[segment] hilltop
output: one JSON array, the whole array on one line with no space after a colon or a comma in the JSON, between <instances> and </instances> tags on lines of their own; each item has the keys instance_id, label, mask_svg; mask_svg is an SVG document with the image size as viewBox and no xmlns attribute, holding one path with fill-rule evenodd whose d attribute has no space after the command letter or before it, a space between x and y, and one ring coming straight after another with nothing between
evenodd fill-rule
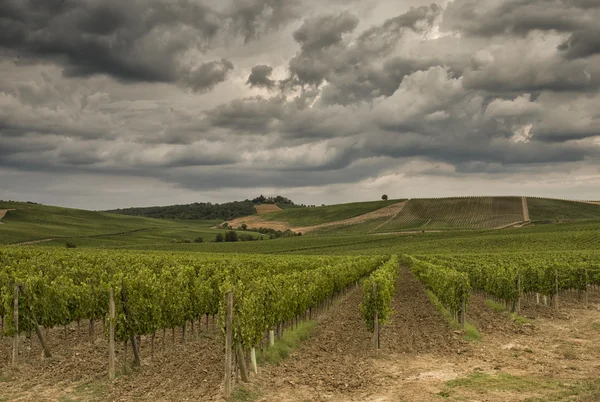
<instances>
[{"instance_id":1,"label":"hilltop","mask_svg":"<svg viewBox=\"0 0 600 402\"><path fill-rule=\"evenodd\" d=\"M301 207L289 199L283 196L267 197L261 195L251 200L247 199L243 201L233 201L220 204L216 203L200 203L182 204L163 206L139 207L134 207L110 210L105 211L106 212L134 216L165 219L200 220L229 220L252 215L257 213L256 207L272 205L282 209Z\"/></svg>"}]
</instances>

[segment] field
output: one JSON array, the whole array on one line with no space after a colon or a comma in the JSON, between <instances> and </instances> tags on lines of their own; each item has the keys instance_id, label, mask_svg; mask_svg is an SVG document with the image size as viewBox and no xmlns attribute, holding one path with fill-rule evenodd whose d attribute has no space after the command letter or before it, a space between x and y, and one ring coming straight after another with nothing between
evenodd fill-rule
<instances>
[{"instance_id":1,"label":"field","mask_svg":"<svg viewBox=\"0 0 600 402\"><path fill-rule=\"evenodd\" d=\"M6 214L1 220L5 223L0 231L0 244L12 244L26 242L50 241L51 243L64 245L67 240L78 245L91 245L99 247L123 247L148 244L149 245L162 244L166 246L175 243L187 241L191 242L200 237L205 241L213 241L218 233L225 233L225 230L210 229L221 221L181 221L147 218L40 205L36 204L0 202L0 209L14 209Z\"/></svg>"},{"instance_id":2,"label":"field","mask_svg":"<svg viewBox=\"0 0 600 402\"><path fill-rule=\"evenodd\" d=\"M260 218L287 213L291 224L320 226L308 235L250 242L218 243L212 240L221 229L210 229L219 222L165 221L26 204L0 204L0 208L17 208L4 216L0 236L4 244L43 238L49 232L56 239L31 245L0 246L0 309L4 337L0 339L0 400L225 400L224 372L230 373L231 401L287 401L310 400L357 401L520 400L595 401L600 399L598 344L600 336L600 223L594 204L528 198L531 225L503 227L524 220L522 197L429 200L389 201L383 204L366 203L268 212ZM109 288L115 290L115 380L109 381ZM19 322L18 353L13 364L15 325L13 315L15 283L18 289ZM180 241L197 233L206 233L204 243ZM64 248L67 240L76 243L76 249ZM42 338L51 356L43 356ZM132 341L140 355L136 366ZM252 354L257 362L255 374Z\"/></svg>"},{"instance_id":3,"label":"field","mask_svg":"<svg viewBox=\"0 0 600 402\"><path fill-rule=\"evenodd\" d=\"M571 220L592 219L600 219L600 205L578 202L539 198L528 198L528 202L531 219L535 221Z\"/></svg>"}]
</instances>

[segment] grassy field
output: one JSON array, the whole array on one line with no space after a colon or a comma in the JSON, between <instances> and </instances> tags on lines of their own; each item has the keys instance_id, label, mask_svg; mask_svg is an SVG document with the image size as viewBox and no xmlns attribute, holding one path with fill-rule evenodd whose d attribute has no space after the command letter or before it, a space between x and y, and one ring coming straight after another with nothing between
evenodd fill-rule
<instances>
[{"instance_id":1,"label":"grassy field","mask_svg":"<svg viewBox=\"0 0 600 402\"><path fill-rule=\"evenodd\" d=\"M163 246L179 242L188 241L192 242L200 236L205 241L214 241L217 234L227 232L209 228L220 222L212 221L188 221L166 220L122 215L25 203L7 202L0 202L0 209L16 209L9 211L3 219L4 224L0 225L0 244L7 244L53 238L58 239L50 243L56 245L64 245L67 239L78 245L83 245L93 247L136 247L157 244Z\"/></svg>"},{"instance_id":2,"label":"grassy field","mask_svg":"<svg viewBox=\"0 0 600 402\"><path fill-rule=\"evenodd\" d=\"M600 219L600 205L569 201L551 199L537 198L528 198L528 205L531 221L556 220L570 220L593 219Z\"/></svg>"},{"instance_id":3,"label":"grassy field","mask_svg":"<svg viewBox=\"0 0 600 402\"><path fill-rule=\"evenodd\" d=\"M402 201L403 200L389 200L385 201L378 201L341 204L310 208L293 208L263 215L261 218L272 221L281 221L288 222L292 227L309 226L338 221L358 216Z\"/></svg>"},{"instance_id":4,"label":"grassy field","mask_svg":"<svg viewBox=\"0 0 600 402\"><path fill-rule=\"evenodd\" d=\"M253 242L215 243L215 236L226 231L212 228L217 222L213 221L183 221L154 219L31 204L2 202L0 209L16 208L6 215L0 228L0 244L6 244L51 238L56 240L40 243L41 246L63 247L68 240L79 247L150 250L176 250L188 252L203 252L287 254L348 254L433 253L456 252L466 253L588 250L600 248L600 219L557 224L536 224L521 228L510 228L498 230L448 230L437 232L398 234L385 234L391 228L387 224L377 230L383 234L367 233L390 219L383 218L345 227L333 227L305 236ZM373 210L397 201L359 203L336 206L294 209L266 214L265 216L287 214L296 216L296 222L322 223L327 220L337 220L367 210ZM599 206L568 202L561 208L572 216L580 208L600 208ZM534 200L534 209L542 201L549 201L544 205L555 205L554 200ZM202 237L205 243L193 243L197 237Z\"/></svg>"}]
</instances>

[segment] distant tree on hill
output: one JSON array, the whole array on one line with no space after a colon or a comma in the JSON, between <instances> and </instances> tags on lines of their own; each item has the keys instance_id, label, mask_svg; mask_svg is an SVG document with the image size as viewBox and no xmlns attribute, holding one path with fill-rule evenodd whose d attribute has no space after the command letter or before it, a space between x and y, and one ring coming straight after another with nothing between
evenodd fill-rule
<instances>
[{"instance_id":1,"label":"distant tree on hill","mask_svg":"<svg viewBox=\"0 0 600 402\"><path fill-rule=\"evenodd\" d=\"M382 200L388 200L388 196L387 194L383 194L381 197Z\"/></svg>"},{"instance_id":2,"label":"distant tree on hill","mask_svg":"<svg viewBox=\"0 0 600 402\"><path fill-rule=\"evenodd\" d=\"M245 223L241 225L242 230L247 230L247 223L246 225Z\"/></svg>"},{"instance_id":3,"label":"distant tree on hill","mask_svg":"<svg viewBox=\"0 0 600 402\"><path fill-rule=\"evenodd\" d=\"M218 242L223 242L224 240L224 238L223 234L219 233L216 236L216 237L215 241Z\"/></svg>"}]
</instances>

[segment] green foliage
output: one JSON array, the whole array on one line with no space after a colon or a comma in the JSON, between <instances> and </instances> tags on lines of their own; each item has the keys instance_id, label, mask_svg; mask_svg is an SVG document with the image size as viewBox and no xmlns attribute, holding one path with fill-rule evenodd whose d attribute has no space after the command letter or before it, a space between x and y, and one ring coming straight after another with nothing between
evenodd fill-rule
<instances>
[{"instance_id":1,"label":"green foliage","mask_svg":"<svg viewBox=\"0 0 600 402\"><path fill-rule=\"evenodd\" d=\"M392 312L391 304L396 282L399 275L399 260L397 256L393 256L369 276L369 278L363 281L363 298L359 308L369 331L374 332L374 314L376 310L378 314L378 323L382 326L388 322Z\"/></svg>"},{"instance_id":2,"label":"green foliage","mask_svg":"<svg viewBox=\"0 0 600 402\"><path fill-rule=\"evenodd\" d=\"M115 291L117 339L126 340L132 332L138 335L151 335L159 329L180 327L190 320L199 320L203 315L218 314L222 320L225 316L224 305L225 293L233 291L235 320L234 338L247 348L256 345L269 328L303 314L307 309L320 303L371 272L383 261L383 257L292 257L192 254L56 249L28 247L24 248L0 248L0 314L7 316L5 332L10 335L14 329L11 318L14 284L19 284L22 289L19 299L20 317L19 331L30 331L35 316L40 324L49 328L84 319L99 319L107 315L109 288Z\"/></svg>"},{"instance_id":3,"label":"green foliage","mask_svg":"<svg viewBox=\"0 0 600 402\"><path fill-rule=\"evenodd\" d=\"M153 218L166 219L199 220L229 220L246 216L255 215L254 202L247 200L245 201L237 201L220 204L204 203L197 203L181 205L161 206L119 209L107 211L112 213Z\"/></svg>"},{"instance_id":4,"label":"green foliage","mask_svg":"<svg viewBox=\"0 0 600 402\"><path fill-rule=\"evenodd\" d=\"M600 219L600 205L590 204L581 202L540 198L527 197L530 219L533 221L542 221L565 220L578 219L576 220L587 219Z\"/></svg>"},{"instance_id":5,"label":"green foliage","mask_svg":"<svg viewBox=\"0 0 600 402\"><path fill-rule=\"evenodd\" d=\"M280 340L276 340L274 345L268 347L264 352L257 354L257 359L260 363L264 362L273 365L279 365L281 361L288 357L292 350L298 348L304 340L309 339L317 325L316 321L306 321L299 324L297 328L286 330Z\"/></svg>"},{"instance_id":6,"label":"green foliage","mask_svg":"<svg viewBox=\"0 0 600 402\"><path fill-rule=\"evenodd\" d=\"M441 265L435 265L426 261L420 260L411 256L404 256L403 258L417 278L435 295L444 306L454 312L460 311L463 304L468 305L471 288L467 274L455 270Z\"/></svg>"}]
</instances>

